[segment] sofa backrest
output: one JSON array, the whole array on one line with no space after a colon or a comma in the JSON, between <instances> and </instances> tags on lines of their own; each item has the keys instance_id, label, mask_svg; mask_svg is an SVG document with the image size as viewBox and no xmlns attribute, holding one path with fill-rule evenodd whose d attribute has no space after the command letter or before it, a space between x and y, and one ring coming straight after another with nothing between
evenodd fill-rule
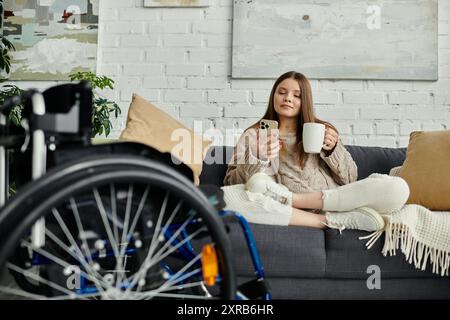
<instances>
[{"instance_id":1,"label":"sofa backrest","mask_svg":"<svg viewBox=\"0 0 450 320\"><path fill-rule=\"evenodd\" d=\"M391 168L402 165L405 159L406 153L406 148L389 148L381 147L353 146L345 146L352 156L358 167L358 180L365 178L372 173L379 173L388 174ZM221 146L213 146L208 151L203 164L203 169L200 178L201 184L213 184L219 186L223 186L223 180L228 166L227 164L232 156L233 147Z\"/></svg>"},{"instance_id":2,"label":"sofa backrest","mask_svg":"<svg viewBox=\"0 0 450 320\"><path fill-rule=\"evenodd\" d=\"M358 167L358 180L364 179L373 173L389 174L390 169L402 165L406 156L406 148L393 148L379 147L357 146L348 145L347 148Z\"/></svg>"}]
</instances>

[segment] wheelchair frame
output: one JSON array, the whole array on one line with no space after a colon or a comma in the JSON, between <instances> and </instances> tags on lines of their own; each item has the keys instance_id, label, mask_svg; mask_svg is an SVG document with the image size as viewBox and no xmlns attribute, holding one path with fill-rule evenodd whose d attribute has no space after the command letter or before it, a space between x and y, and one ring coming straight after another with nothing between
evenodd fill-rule
<instances>
[{"instance_id":1,"label":"wheelchair frame","mask_svg":"<svg viewBox=\"0 0 450 320\"><path fill-rule=\"evenodd\" d=\"M24 101L32 113L22 123L27 135L22 151L26 150L31 130L32 142L32 182L46 175L47 148L54 151L56 147L55 136L61 133L75 134L83 147L89 146L90 136L90 122L92 102L92 93L87 83L82 82L78 85L85 95L69 108L65 107L67 114L46 115L46 104L50 101L52 93L59 92L55 88L66 86L72 90L75 85L65 85L53 87L54 90L49 90L47 96L35 90L31 90L21 97L14 97L6 102L0 109L0 125L3 129L2 136L7 136L7 120L3 112ZM248 223L243 216L236 212L219 210L218 214L221 218L234 217L238 222L245 236L253 266L255 270L256 280L242 285L236 291L235 299L261 298L265 300L271 299L270 291L264 279L264 270ZM189 239L186 228L196 224L196 219L184 227L181 232L183 237L181 242L174 237L175 230L180 230L180 224L171 224L169 228L164 231L164 238L177 248L178 254L187 261L197 256L193 245ZM31 234L32 253L31 266L42 266L49 263L49 259L38 252L45 244L45 218L41 217L32 227ZM8 163L6 153L8 148L14 144L0 143L0 224L3 210L1 208L7 205L8 182ZM81 285L74 293L85 296L99 291L97 287L88 284L88 278L81 275ZM176 271L172 271L168 265L162 267L168 272L168 279L179 277ZM102 252L103 257L114 256L114 251L110 248ZM50 145L47 147L46 135L48 131L56 133L50 136ZM128 254L134 254L136 250L127 246L124 252ZM70 124L78 114L78 121L75 126ZM203 270L201 260L194 263ZM120 289L129 290L126 282ZM214 203L214 195L207 200ZM221 281L221 276L217 274L216 281ZM52 105L53 111L57 110L57 105ZM97 256L91 254L91 258L97 258ZM204 283L202 288L207 292ZM108 242L105 238L104 243Z\"/></svg>"}]
</instances>

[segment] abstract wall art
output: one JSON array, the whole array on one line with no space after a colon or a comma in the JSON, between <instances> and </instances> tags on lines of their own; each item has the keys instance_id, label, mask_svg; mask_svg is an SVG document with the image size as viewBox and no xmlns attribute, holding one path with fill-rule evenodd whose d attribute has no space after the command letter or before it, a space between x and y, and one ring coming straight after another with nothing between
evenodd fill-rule
<instances>
[{"instance_id":1,"label":"abstract wall art","mask_svg":"<svg viewBox=\"0 0 450 320\"><path fill-rule=\"evenodd\" d=\"M144 0L144 7L205 7L209 5L209 0Z\"/></svg>"},{"instance_id":2,"label":"abstract wall art","mask_svg":"<svg viewBox=\"0 0 450 320\"><path fill-rule=\"evenodd\" d=\"M99 0L5 0L3 4L4 13L3 28L3 34L14 44L16 51L11 52L12 58L10 80L67 80L70 73L81 71L95 71L96 67L97 53Z\"/></svg>"},{"instance_id":3,"label":"abstract wall art","mask_svg":"<svg viewBox=\"0 0 450 320\"><path fill-rule=\"evenodd\" d=\"M438 5L437 0L380 0L374 1L356 0L234 0L233 23L232 78L275 78L287 70L299 70L310 78L321 79L377 79L400 80L438 80Z\"/></svg>"}]
</instances>

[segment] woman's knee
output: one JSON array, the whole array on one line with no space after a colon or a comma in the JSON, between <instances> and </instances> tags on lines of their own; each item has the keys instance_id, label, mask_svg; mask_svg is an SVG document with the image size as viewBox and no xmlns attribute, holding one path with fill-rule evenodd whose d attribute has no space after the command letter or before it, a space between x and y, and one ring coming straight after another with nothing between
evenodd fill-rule
<instances>
[{"instance_id":1,"label":"woman's knee","mask_svg":"<svg viewBox=\"0 0 450 320\"><path fill-rule=\"evenodd\" d=\"M405 204L408 199L410 192L409 186L405 180L399 177L388 176L389 179L386 179L385 188L385 197L386 205L389 209L387 210L397 210L401 208Z\"/></svg>"}]
</instances>

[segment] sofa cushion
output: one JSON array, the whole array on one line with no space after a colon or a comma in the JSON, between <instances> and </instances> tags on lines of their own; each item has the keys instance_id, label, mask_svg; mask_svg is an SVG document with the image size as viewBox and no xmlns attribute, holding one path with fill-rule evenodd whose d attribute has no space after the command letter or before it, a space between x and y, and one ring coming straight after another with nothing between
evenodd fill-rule
<instances>
[{"instance_id":1,"label":"sofa cushion","mask_svg":"<svg viewBox=\"0 0 450 320\"><path fill-rule=\"evenodd\" d=\"M267 277L313 278L319 278L325 276L325 255L324 234L322 230L308 227L291 227L256 224L250 224L258 251ZM242 230L239 224L235 222L228 222L230 232L229 234L233 249L233 254L236 271L237 276L254 276L255 272L250 256L250 252Z\"/></svg>"},{"instance_id":2,"label":"sofa cushion","mask_svg":"<svg viewBox=\"0 0 450 320\"><path fill-rule=\"evenodd\" d=\"M365 246L366 240L359 240L358 237L367 235L367 232L352 230L346 230L341 234L336 229L330 229L325 231L326 264L325 277L330 278L363 279L367 279L373 272L367 272L368 266L379 266L382 278L428 278L443 277L432 273L429 265L425 271L417 270L413 264L409 264L406 260L404 254L400 253L394 256L389 255L385 257L381 252L384 244L384 235L380 237L374 245L368 251Z\"/></svg>"},{"instance_id":3,"label":"sofa cushion","mask_svg":"<svg viewBox=\"0 0 450 320\"><path fill-rule=\"evenodd\" d=\"M435 211L446 211L450 210L450 199L449 195L450 189L450 176L448 173L450 170L450 130L444 131L417 131L411 133L405 162L398 175L403 178L408 183L410 190L409 198L406 204L418 204Z\"/></svg>"},{"instance_id":4,"label":"sofa cushion","mask_svg":"<svg viewBox=\"0 0 450 320\"><path fill-rule=\"evenodd\" d=\"M180 163L180 161L186 164L193 172L195 185L199 185L199 177L202 171L203 157L211 143L211 142L184 125L134 92L128 112L126 126L119 137L119 141L128 141L141 143L149 146L161 152L170 152L173 156L172 161Z\"/></svg>"}]
</instances>

